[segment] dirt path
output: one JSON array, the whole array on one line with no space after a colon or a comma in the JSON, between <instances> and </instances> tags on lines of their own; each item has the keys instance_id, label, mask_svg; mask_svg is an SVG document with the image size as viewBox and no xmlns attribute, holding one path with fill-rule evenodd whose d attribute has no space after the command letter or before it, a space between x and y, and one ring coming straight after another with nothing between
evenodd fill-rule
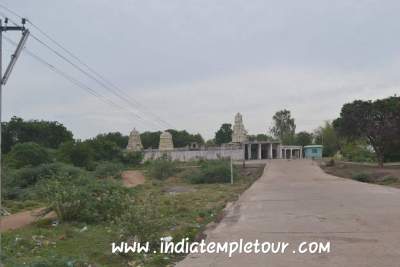
<instances>
[{"instance_id":1,"label":"dirt path","mask_svg":"<svg viewBox=\"0 0 400 267\"><path fill-rule=\"evenodd\" d=\"M261 178L250 187L229 210L227 214L217 227L208 231L206 243L244 240L243 243L258 240L260 244L266 242L288 242L289 246L285 254L235 253L230 259L226 253L200 254L191 254L175 266L179 267L216 266L220 267L245 266L310 267L335 267L340 266L363 267L398 267L400 260L400 189L363 183L326 174L313 162L306 160L274 160L269 162ZM330 242L331 253L299 254L300 242L314 242Z\"/></svg>"},{"instance_id":2,"label":"dirt path","mask_svg":"<svg viewBox=\"0 0 400 267\"><path fill-rule=\"evenodd\" d=\"M123 183L124 186L129 188L134 187L138 185L142 184L145 182L145 178L142 172L141 171L133 170L127 170L129 171L125 171L121 174Z\"/></svg>"},{"instance_id":3,"label":"dirt path","mask_svg":"<svg viewBox=\"0 0 400 267\"><path fill-rule=\"evenodd\" d=\"M33 210L20 212L6 216L2 216L0 220L0 232L4 232L10 230L18 229L26 226L33 223L39 219L36 215L44 208L38 208ZM141 171L130 170L124 172L121 174L124 186L130 188L134 187L145 182L145 178ZM53 213L50 213L43 218L54 218L57 216Z\"/></svg>"},{"instance_id":4,"label":"dirt path","mask_svg":"<svg viewBox=\"0 0 400 267\"><path fill-rule=\"evenodd\" d=\"M37 209L20 212L6 216L2 217L0 223L0 232L17 229L25 226L30 224L34 222L38 219L37 215L44 209L42 208L37 208ZM43 218L54 218L57 216L53 213L50 213Z\"/></svg>"}]
</instances>

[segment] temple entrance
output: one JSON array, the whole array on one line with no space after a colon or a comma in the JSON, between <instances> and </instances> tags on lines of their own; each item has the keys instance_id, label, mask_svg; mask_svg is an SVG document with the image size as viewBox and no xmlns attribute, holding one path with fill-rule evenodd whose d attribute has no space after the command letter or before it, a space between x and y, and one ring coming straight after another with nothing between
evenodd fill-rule
<instances>
[{"instance_id":1,"label":"temple entrance","mask_svg":"<svg viewBox=\"0 0 400 267\"><path fill-rule=\"evenodd\" d=\"M261 159L267 159L268 157L268 145L266 144L262 144L261 147Z\"/></svg>"}]
</instances>

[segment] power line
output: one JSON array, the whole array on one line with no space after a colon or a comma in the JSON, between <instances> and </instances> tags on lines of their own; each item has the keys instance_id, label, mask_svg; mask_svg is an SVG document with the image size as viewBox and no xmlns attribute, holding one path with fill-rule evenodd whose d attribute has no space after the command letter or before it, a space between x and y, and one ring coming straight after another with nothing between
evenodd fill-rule
<instances>
[{"instance_id":1,"label":"power line","mask_svg":"<svg viewBox=\"0 0 400 267\"><path fill-rule=\"evenodd\" d=\"M130 113L136 117L144 123L148 123L148 121L144 120L142 117L119 105L98 92L82 82L62 71L53 65L26 48L24 48L25 53L27 54L39 62L43 65L47 67L51 70L78 87L86 91L90 94L98 98L105 103L121 110L126 111ZM13 45L18 45L13 41L5 36L2 37L8 42ZM133 121L131 122L135 122L137 121Z\"/></svg>"},{"instance_id":2,"label":"power line","mask_svg":"<svg viewBox=\"0 0 400 267\"><path fill-rule=\"evenodd\" d=\"M161 123L160 126L164 125L171 128L175 128L173 126L164 120L160 117L149 110L143 105L139 102L135 100L114 84L96 71L77 56L58 42L48 34L39 27L29 20L27 20L29 24L37 30L54 44L61 49L78 62L82 65L87 68L88 71L97 76L97 78L85 71L81 68L59 53L59 52L52 48L46 43L39 38L32 34L31 34L33 38L44 46L76 68L87 76L94 80L101 85L106 89L130 105L136 106L140 106L143 110L142 112L148 114ZM22 18L21 16L9 8L1 4L0 3L0 7L17 17Z\"/></svg>"}]
</instances>

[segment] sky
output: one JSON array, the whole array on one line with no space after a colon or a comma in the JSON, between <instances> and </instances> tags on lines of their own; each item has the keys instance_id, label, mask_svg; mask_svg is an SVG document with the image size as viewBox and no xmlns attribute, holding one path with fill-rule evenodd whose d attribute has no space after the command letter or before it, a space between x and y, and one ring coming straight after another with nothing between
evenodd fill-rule
<instances>
[{"instance_id":1,"label":"sky","mask_svg":"<svg viewBox=\"0 0 400 267\"><path fill-rule=\"evenodd\" d=\"M235 113L242 113L245 127L250 134L266 133L272 125L272 116L278 110L289 109L295 119L298 131L310 131L339 116L342 105L357 99L377 99L400 93L400 1L390 0L302 0L283 0L279 1L261 0L75 0L64 1L43 0L0 0L1 4L24 16L116 86L133 100L129 103L121 101L95 82L79 72L31 37L25 48L107 97L106 103L66 80L27 54L22 54L3 92L3 121L16 115L26 119L57 120L73 131L75 138L89 138L101 133L117 131L127 134L134 128L143 131L165 130L169 126L201 134L207 139L212 138L222 123L233 123ZM3 68L7 63L14 47L4 40ZM27 26L35 36L56 48L45 36L29 24ZM5 36L17 41L20 33L6 32ZM154 114L166 121L168 126L153 118ZM0 9L2 13L15 20L19 19ZM109 99L119 107L108 104Z\"/></svg>"}]
</instances>

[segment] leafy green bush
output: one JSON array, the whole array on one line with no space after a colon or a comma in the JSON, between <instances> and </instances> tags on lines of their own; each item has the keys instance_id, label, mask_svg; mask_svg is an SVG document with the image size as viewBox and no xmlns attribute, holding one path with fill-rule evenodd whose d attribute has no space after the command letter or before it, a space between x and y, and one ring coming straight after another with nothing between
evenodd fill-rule
<instances>
[{"instance_id":1,"label":"leafy green bush","mask_svg":"<svg viewBox=\"0 0 400 267\"><path fill-rule=\"evenodd\" d=\"M76 177L87 173L79 168L69 165L62 163L51 163L49 164L43 164L35 167L29 166L24 167L20 169L16 170L8 168L4 169L4 175L2 187L4 195L6 199L25 199L30 191L35 191L31 187L39 181L44 179L48 179L55 176L70 177Z\"/></svg>"},{"instance_id":2,"label":"leafy green bush","mask_svg":"<svg viewBox=\"0 0 400 267\"><path fill-rule=\"evenodd\" d=\"M86 169L91 170L93 165L94 157L94 153L93 149L89 146L87 142L75 141L77 142L67 142L62 144L58 150L58 158L59 160L67 163L71 163L75 166L81 167L85 167Z\"/></svg>"},{"instance_id":3,"label":"leafy green bush","mask_svg":"<svg viewBox=\"0 0 400 267\"><path fill-rule=\"evenodd\" d=\"M82 176L74 179L69 177L54 177L45 182L41 182L40 187L40 192L43 197L43 201L47 203L48 211L54 211L57 215L60 221L79 221L88 223L114 220L124 212L129 205L130 199L128 191L117 183L107 180L97 180L86 176Z\"/></svg>"},{"instance_id":4,"label":"leafy green bush","mask_svg":"<svg viewBox=\"0 0 400 267\"><path fill-rule=\"evenodd\" d=\"M200 168L192 172L187 178L190 182L195 184L208 183L225 183L230 182L231 173L230 166L230 162L227 160L211 160L209 161L204 161L200 162Z\"/></svg>"},{"instance_id":5,"label":"leafy green bush","mask_svg":"<svg viewBox=\"0 0 400 267\"><path fill-rule=\"evenodd\" d=\"M107 162L99 162L96 167L94 172L94 176L97 178L104 178L111 177L113 178L118 177L121 175L121 171L122 171L124 167L121 163Z\"/></svg>"},{"instance_id":6,"label":"leafy green bush","mask_svg":"<svg viewBox=\"0 0 400 267\"><path fill-rule=\"evenodd\" d=\"M121 216L119 222L118 220L118 225L121 226L124 241L125 240L136 240L140 242L146 242L148 241L151 247L154 248L158 247L160 242L160 237L162 237L162 231L168 223L168 219L162 216L161 211L159 205L155 201L156 197L150 193L146 195L142 201L135 203L129 208L125 214Z\"/></svg>"},{"instance_id":7,"label":"leafy green bush","mask_svg":"<svg viewBox=\"0 0 400 267\"><path fill-rule=\"evenodd\" d=\"M343 145L341 152L345 160L357 162L372 162L376 161L376 156L374 152L368 148L367 144L364 142L358 141L360 142L354 142Z\"/></svg>"},{"instance_id":8,"label":"leafy green bush","mask_svg":"<svg viewBox=\"0 0 400 267\"><path fill-rule=\"evenodd\" d=\"M176 163L174 162L165 155L164 156L158 159L151 161L147 166L148 171L151 177L161 180L164 180L169 177L175 174L177 169L176 167Z\"/></svg>"},{"instance_id":9,"label":"leafy green bush","mask_svg":"<svg viewBox=\"0 0 400 267\"><path fill-rule=\"evenodd\" d=\"M48 151L43 147L35 143L31 142L16 144L12 149L7 155L6 160L7 165L14 168L20 168L26 166L36 166L41 164L50 162L51 160Z\"/></svg>"},{"instance_id":10,"label":"leafy green bush","mask_svg":"<svg viewBox=\"0 0 400 267\"><path fill-rule=\"evenodd\" d=\"M352 179L362 182L370 182L370 175L369 175L366 173L357 173L352 175Z\"/></svg>"},{"instance_id":11,"label":"leafy green bush","mask_svg":"<svg viewBox=\"0 0 400 267\"><path fill-rule=\"evenodd\" d=\"M142 152L126 151L124 151L121 155L121 162L130 166L135 166L139 165L142 161L144 156Z\"/></svg>"}]
</instances>

